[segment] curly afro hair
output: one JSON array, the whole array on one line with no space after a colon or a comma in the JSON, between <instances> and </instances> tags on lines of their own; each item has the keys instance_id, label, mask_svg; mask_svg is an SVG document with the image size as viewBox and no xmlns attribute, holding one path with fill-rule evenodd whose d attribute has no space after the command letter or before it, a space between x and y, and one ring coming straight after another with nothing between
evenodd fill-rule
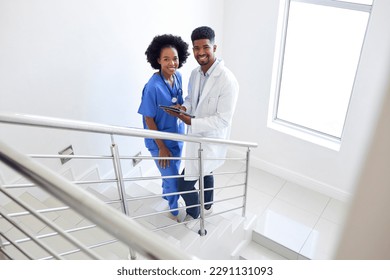
<instances>
[{"instance_id":1,"label":"curly afro hair","mask_svg":"<svg viewBox=\"0 0 390 280\"><path fill-rule=\"evenodd\" d=\"M207 26L202 26L193 30L191 37L192 42L196 41L194 40L205 39L209 39L212 44L214 43L215 39L215 33L213 29Z\"/></svg>"},{"instance_id":2,"label":"curly afro hair","mask_svg":"<svg viewBox=\"0 0 390 280\"><path fill-rule=\"evenodd\" d=\"M176 36L169 34L165 34L163 35L159 35L155 36L144 54L147 56L147 61L151 64L152 68L159 70L161 69L161 65L157 62L160 55L162 49L168 47L172 47L176 49L178 53L179 60L179 64L178 68L181 68L186 61L189 55L188 49L188 45L180 36Z\"/></svg>"}]
</instances>

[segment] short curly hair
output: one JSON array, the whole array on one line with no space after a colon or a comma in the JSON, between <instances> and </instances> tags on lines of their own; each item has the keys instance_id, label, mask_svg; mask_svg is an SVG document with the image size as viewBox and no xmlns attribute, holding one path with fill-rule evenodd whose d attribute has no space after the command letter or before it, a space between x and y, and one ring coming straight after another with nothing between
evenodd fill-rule
<instances>
[{"instance_id":1,"label":"short curly hair","mask_svg":"<svg viewBox=\"0 0 390 280\"><path fill-rule=\"evenodd\" d=\"M191 37L192 42L194 42L196 40L205 39L209 39L212 44L215 42L215 33L213 29L207 26L202 26L193 30Z\"/></svg>"},{"instance_id":2,"label":"short curly hair","mask_svg":"<svg viewBox=\"0 0 390 280\"><path fill-rule=\"evenodd\" d=\"M178 53L179 60L179 64L178 68L181 68L186 61L189 55L188 49L188 45L180 36L176 36L169 34L165 34L163 35L159 35L155 36L150 44L147 49L145 53L148 62L151 64L152 68L159 70L161 69L161 65L158 63L158 59L160 56L162 49L168 47L172 47L176 49Z\"/></svg>"}]
</instances>

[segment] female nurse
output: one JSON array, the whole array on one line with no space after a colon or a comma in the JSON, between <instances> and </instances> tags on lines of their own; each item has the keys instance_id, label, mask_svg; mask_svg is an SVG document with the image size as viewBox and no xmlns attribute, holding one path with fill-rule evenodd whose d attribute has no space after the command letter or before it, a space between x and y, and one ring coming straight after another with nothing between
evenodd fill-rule
<instances>
[{"instance_id":1,"label":"female nurse","mask_svg":"<svg viewBox=\"0 0 390 280\"><path fill-rule=\"evenodd\" d=\"M184 125L182 121L175 117L164 112L159 106L163 105L167 106L180 105L183 103L182 79L181 74L177 71L186 61L189 55L188 48L188 44L181 39L181 37L168 34L155 36L145 52L148 61L153 69L158 70L151 77L144 87L142 94L142 98L138 113L142 115L144 128L159 131L175 133L184 133ZM182 142L168 140L154 139L145 139L145 145L153 157L181 157L183 144ZM179 212L176 208L178 208L178 203L179 195L169 195L178 191L176 178L162 178L162 193L166 196L162 197L167 200L173 216L177 216ZM180 167L180 160L159 159L161 160L154 160L162 176L178 175Z\"/></svg>"}]
</instances>

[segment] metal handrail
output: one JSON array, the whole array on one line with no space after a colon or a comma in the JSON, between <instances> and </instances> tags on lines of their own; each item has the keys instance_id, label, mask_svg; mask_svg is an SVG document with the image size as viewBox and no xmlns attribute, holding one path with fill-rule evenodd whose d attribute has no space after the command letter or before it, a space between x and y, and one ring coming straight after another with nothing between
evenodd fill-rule
<instances>
[{"instance_id":1,"label":"metal handrail","mask_svg":"<svg viewBox=\"0 0 390 280\"><path fill-rule=\"evenodd\" d=\"M44 190L53 195L77 211L126 244L134 248L148 256L159 259L195 259L195 258L183 252L168 245L167 241L157 235L153 234L120 212L110 207L92 195L69 182L46 167L36 162L0 141L0 157L3 162L21 174L35 183L41 186Z\"/></svg>"},{"instance_id":2,"label":"metal handrail","mask_svg":"<svg viewBox=\"0 0 390 280\"><path fill-rule=\"evenodd\" d=\"M151 130L147 130L138 128L131 128L116 126L100 124L92 122L88 122L71 120L66 119L24 114L10 113L0 113L0 122L5 123L53 128L58 129L67 129L71 130L107 134L111 134L144 138L149 138L170 140L191 142L200 143L206 143L223 144L241 147L245 147L254 148L258 146L258 144L253 142L237 141L213 138L199 137L192 136L174 133L163 132Z\"/></svg>"}]
</instances>

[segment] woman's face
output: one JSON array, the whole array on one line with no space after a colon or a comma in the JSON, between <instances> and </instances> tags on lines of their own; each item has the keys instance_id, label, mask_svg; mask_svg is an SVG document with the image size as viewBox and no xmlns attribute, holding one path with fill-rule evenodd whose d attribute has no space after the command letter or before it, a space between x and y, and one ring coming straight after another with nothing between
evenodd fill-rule
<instances>
[{"instance_id":1,"label":"woman's face","mask_svg":"<svg viewBox=\"0 0 390 280\"><path fill-rule=\"evenodd\" d=\"M158 62L161 66L161 69L162 73L166 79L169 79L175 72L179 65L179 60L178 53L176 49L172 47L166 47L161 50L159 60L158 58Z\"/></svg>"}]
</instances>

